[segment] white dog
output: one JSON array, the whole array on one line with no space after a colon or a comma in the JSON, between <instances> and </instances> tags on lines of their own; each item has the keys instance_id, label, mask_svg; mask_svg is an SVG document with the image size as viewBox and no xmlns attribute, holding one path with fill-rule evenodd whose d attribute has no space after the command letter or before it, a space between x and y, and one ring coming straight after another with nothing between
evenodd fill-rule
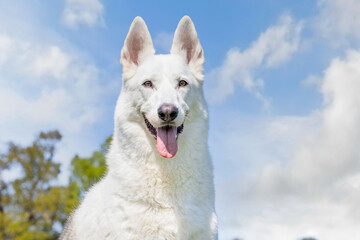
<instances>
[{"instance_id":1,"label":"white dog","mask_svg":"<svg viewBox=\"0 0 360 240\"><path fill-rule=\"evenodd\" d=\"M155 55L151 37L143 18L136 17L131 26L123 47L120 61L123 67L123 84L115 112L115 125L112 144L107 155L108 172L102 180L91 188L79 207L68 221L60 239L85 240L119 239L124 240L207 240L217 239L217 222L214 210L214 198L213 171L207 145L208 129L208 114L202 91L204 54L193 23L189 17L184 16L176 29L170 55Z\"/></svg>"}]
</instances>

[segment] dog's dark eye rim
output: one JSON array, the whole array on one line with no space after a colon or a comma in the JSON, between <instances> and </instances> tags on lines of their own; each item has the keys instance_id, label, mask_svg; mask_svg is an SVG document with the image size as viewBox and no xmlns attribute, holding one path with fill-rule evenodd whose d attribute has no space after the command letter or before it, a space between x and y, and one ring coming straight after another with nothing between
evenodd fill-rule
<instances>
[{"instance_id":1,"label":"dog's dark eye rim","mask_svg":"<svg viewBox=\"0 0 360 240\"><path fill-rule=\"evenodd\" d=\"M188 85L188 84L185 80L181 80L178 82L178 86L180 87L184 87Z\"/></svg>"},{"instance_id":2,"label":"dog's dark eye rim","mask_svg":"<svg viewBox=\"0 0 360 240\"><path fill-rule=\"evenodd\" d=\"M147 80L148 81L145 81L142 85L146 87L153 87L153 83L151 81Z\"/></svg>"}]
</instances>

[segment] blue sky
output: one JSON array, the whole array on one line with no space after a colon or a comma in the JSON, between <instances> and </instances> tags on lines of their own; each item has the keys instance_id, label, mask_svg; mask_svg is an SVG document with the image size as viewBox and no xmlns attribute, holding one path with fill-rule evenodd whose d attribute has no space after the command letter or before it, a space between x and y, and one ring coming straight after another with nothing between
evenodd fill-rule
<instances>
[{"instance_id":1,"label":"blue sky","mask_svg":"<svg viewBox=\"0 0 360 240\"><path fill-rule=\"evenodd\" d=\"M112 133L115 102L121 88L121 67L119 63L120 51L132 20L139 15L147 22L157 53L167 53L171 44L173 33L182 16L189 15L194 22L205 53L205 78L204 87L210 113L210 149L214 163L217 197L216 206L219 217L219 239L224 240L239 237L247 240L278 239L297 239L307 236L330 240L352 239L360 234L360 209L358 205L360 198L360 93L360 31L360 2L351 0L285 1L266 0L246 1L108 1L94 0L39 1L0 1L0 149L5 149L8 141L28 144L40 130L59 129L64 137L55 160L62 162L63 172L59 181L67 182L69 161L74 154L87 156ZM17 177L15 172L7 172L7 178Z\"/></svg>"}]
</instances>

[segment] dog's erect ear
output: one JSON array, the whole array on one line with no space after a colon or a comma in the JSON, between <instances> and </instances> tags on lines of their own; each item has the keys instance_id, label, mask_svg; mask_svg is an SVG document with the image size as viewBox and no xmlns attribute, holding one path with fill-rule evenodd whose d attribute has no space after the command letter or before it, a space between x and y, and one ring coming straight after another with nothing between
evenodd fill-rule
<instances>
[{"instance_id":1,"label":"dog's erect ear","mask_svg":"<svg viewBox=\"0 0 360 240\"><path fill-rule=\"evenodd\" d=\"M141 17L136 17L133 21L131 25L123 47L121 53L120 63L122 64L123 68L123 72L126 73L136 68L146 57L155 53L151 37L147 27L144 21Z\"/></svg>"},{"instance_id":2,"label":"dog's erect ear","mask_svg":"<svg viewBox=\"0 0 360 240\"><path fill-rule=\"evenodd\" d=\"M176 30L175 33L171 50L171 54L178 54L184 57L184 58L189 65L194 71L195 74L200 78L202 78L202 75L204 59L203 49L202 48L194 25L192 21L189 16L184 16L180 21Z\"/></svg>"}]
</instances>

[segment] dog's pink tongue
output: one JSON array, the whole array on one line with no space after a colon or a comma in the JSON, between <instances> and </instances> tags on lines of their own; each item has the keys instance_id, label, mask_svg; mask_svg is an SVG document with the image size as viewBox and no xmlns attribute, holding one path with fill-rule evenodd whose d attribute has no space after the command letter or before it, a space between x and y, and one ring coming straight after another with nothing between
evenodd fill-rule
<instances>
[{"instance_id":1,"label":"dog's pink tongue","mask_svg":"<svg viewBox=\"0 0 360 240\"><path fill-rule=\"evenodd\" d=\"M175 156L177 152L177 142L176 138L177 128L175 127L163 127L161 128L157 128L157 149L161 156L162 156L166 158L171 158Z\"/></svg>"}]
</instances>

